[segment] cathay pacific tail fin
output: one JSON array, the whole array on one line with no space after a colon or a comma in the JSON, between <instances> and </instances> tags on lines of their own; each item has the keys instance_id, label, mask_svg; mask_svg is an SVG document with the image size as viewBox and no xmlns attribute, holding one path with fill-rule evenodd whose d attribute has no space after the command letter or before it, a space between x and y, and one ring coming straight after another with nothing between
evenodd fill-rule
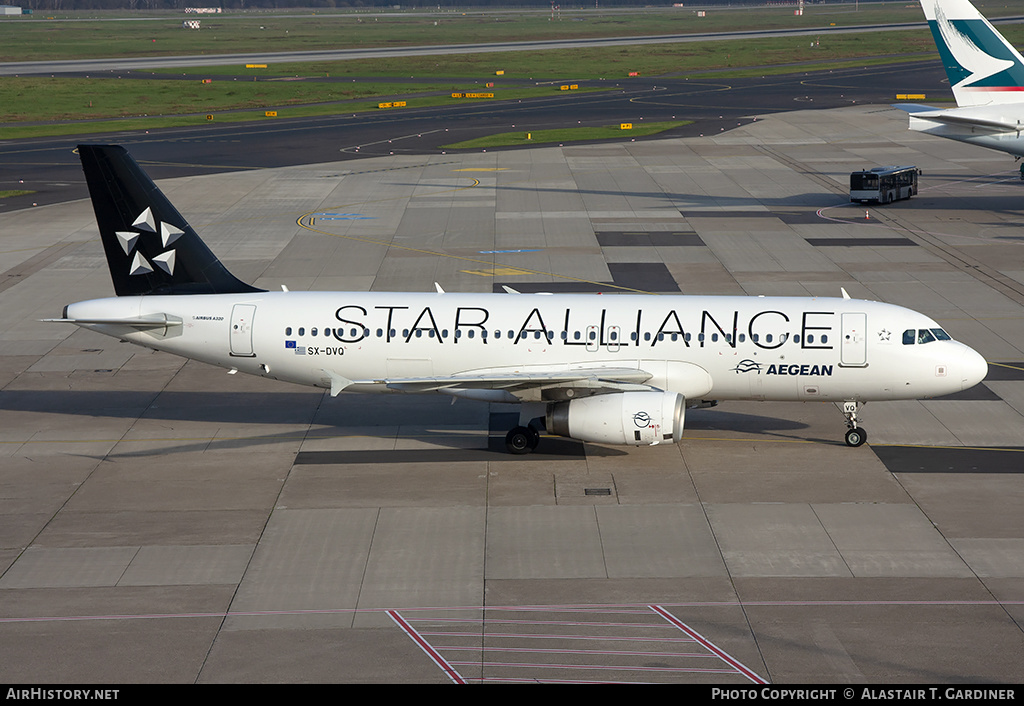
<instances>
[{"instance_id":1,"label":"cathay pacific tail fin","mask_svg":"<svg viewBox=\"0 0 1024 706\"><path fill-rule=\"evenodd\" d=\"M969 107L1024 102L1024 60L1017 51L968 0L920 0L924 12L959 107Z\"/></svg>"},{"instance_id":2,"label":"cathay pacific tail fin","mask_svg":"<svg viewBox=\"0 0 1024 706\"><path fill-rule=\"evenodd\" d=\"M122 146L79 145L78 150L83 166L114 288L118 296L149 294L212 294L257 292L262 291L239 280L228 271L137 163Z\"/></svg>"}]
</instances>

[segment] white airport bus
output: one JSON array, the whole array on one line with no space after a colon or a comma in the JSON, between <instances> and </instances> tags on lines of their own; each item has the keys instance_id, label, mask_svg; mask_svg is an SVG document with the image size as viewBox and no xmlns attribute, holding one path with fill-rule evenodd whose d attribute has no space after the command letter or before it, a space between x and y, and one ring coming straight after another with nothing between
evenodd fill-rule
<instances>
[{"instance_id":1,"label":"white airport bus","mask_svg":"<svg viewBox=\"0 0 1024 706\"><path fill-rule=\"evenodd\" d=\"M850 173L850 201L855 202L874 202L885 204L900 199L908 199L918 193L918 178L921 171L915 166L886 166Z\"/></svg>"}]
</instances>

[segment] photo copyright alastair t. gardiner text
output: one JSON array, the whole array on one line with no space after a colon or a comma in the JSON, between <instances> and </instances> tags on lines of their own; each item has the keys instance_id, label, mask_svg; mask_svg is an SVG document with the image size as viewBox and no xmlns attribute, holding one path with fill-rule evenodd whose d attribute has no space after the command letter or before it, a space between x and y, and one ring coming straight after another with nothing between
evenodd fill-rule
<instances>
[{"instance_id":1,"label":"photo copyright alastair t. gardiner text","mask_svg":"<svg viewBox=\"0 0 1024 706\"><path fill-rule=\"evenodd\" d=\"M933 686L895 687L868 686L846 687L783 687L765 686L753 688L727 688L715 687L711 689L711 699L723 701L868 701L971 701L994 700L1017 701L1017 687L993 687Z\"/></svg>"}]
</instances>

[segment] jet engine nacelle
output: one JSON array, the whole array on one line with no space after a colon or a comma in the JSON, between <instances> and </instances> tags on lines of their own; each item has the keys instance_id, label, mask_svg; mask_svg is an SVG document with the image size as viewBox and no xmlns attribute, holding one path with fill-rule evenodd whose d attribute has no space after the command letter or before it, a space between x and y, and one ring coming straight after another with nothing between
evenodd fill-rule
<instances>
[{"instance_id":1,"label":"jet engine nacelle","mask_svg":"<svg viewBox=\"0 0 1024 706\"><path fill-rule=\"evenodd\" d=\"M682 436L686 403L683 395L671 392L644 391L603 394L569 401L558 402L549 406L545 422L548 433L586 441L623 445L652 445L665 442L678 443Z\"/></svg>"}]
</instances>

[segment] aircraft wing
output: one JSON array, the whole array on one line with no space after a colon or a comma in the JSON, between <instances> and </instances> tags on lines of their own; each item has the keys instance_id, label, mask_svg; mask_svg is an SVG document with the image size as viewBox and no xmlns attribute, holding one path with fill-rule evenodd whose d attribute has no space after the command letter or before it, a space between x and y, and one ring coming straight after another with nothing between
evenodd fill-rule
<instances>
[{"instance_id":1,"label":"aircraft wing","mask_svg":"<svg viewBox=\"0 0 1024 706\"><path fill-rule=\"evenodd\" d=\"M931 107L913 104L896 106L910 114L911 120L918 119L953 125L973 127L994 131L1019 131L1024 129L1024 120L1019 117L1005 114L1005 106L999 106L997 110L976 108L937 110Z\"/></svg>"},{"instance_id":2,"label":"aircraft wing","mask_svg":"<svg viewBox=\"0 0 1024 706\"><path fill-rule=\"evenodd\" d=\"M652 377L651 373L635 368L600 367L596 366L553 371L538 370L516 371L478 371L442 377L407 377L348 381L330 373L332 381L332 397L349 385L370 384L385 385L392 390L411 393L442 392L459 396L459 392L465 392L467 396L472 396L472 391L486 390L505 391L508 395L508 401L519 401L533 390L567 388L587 390L587 395L605 392L652 389L645 382Z\"/></svg>"}]
</instances>

